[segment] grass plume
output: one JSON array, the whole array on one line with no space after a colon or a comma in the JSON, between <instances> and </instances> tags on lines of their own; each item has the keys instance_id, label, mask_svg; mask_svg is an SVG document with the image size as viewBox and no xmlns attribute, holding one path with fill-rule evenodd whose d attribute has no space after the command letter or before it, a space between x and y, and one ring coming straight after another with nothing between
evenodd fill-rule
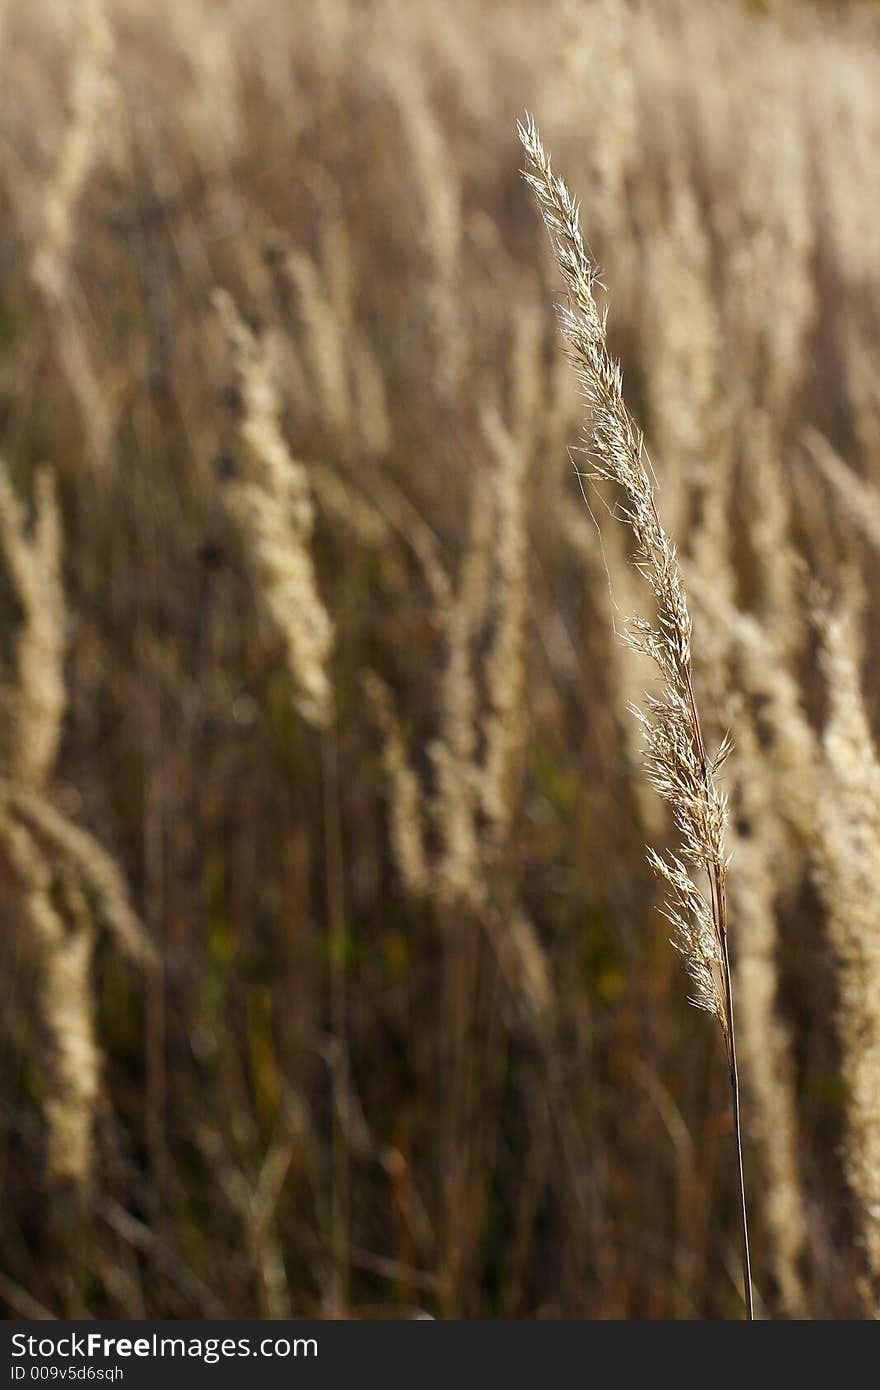
<instances>
[{"instance_id":1,"label":"grass plume","mask_svg":"<svg viewBox=\"0 0 880 1390\"><path fill-rule=\"evenodd\" d=\"M533 118L517 126L528 164L523 174L537 198L567 291L568 304L559 308L559 318L587 410L584 438L591 479L613 483L622 498L616 513L630 529L634 543L634 564L650 586L656 606L656 620L630 619L626 632L630 647L652 660L660 677L660 692L646 695L642 708L633 709L643 728L646 776L670 808L680 839L679 854L649 850L649 862L668 887L664 912L673 928L673 942L683 958L693 986L692 1002L718 1019L725 1042L733 1097L737 1164L741 1199L745 1304L749 1319L753 1314L739 1110L739 1096L728 935L725 837L726 803L716 776L732 745L726 740L711 758L705 746L693 685L691 647L692 623L674 545L662 525L643 437L624 403L622 371L607 349L605 312L597 305L593 288L601 284L599 268L588 255L580 229L578 207L561 178L555 176ZM708 893L693 880L697 872L705 877Z\"/></svg>"}]
</instances>

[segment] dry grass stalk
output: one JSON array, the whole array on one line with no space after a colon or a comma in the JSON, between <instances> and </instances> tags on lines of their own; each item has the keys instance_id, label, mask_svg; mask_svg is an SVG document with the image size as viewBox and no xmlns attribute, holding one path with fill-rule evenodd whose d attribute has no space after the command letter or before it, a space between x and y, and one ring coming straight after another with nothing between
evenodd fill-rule
<instances>
[{"instance_id":1,"label":"dry grass stalk","mask_svg":"<svg viewBox=\"0 0 880 1390\"><path fill-rule=\"evenodd\" d=\"M512 339L510 349L510 432L522 453L528 455L538 439L548 412L548 380L544 356L547 327L543 291L536 281L524 294L512 327Z\"/></svg>"},{"instance_id":2,"label":"dry grass stalk","mask_svg":"<svg viewBox=\"0 0 880 1390\"><path fill-rule=\"evenodd\" d=\"M217 289L213 298L228 338L243 399L243 411L239 429L243 450L240 474L224 483L223 494L231 516L240 528L245 543L247 558L261 602L284 639L297 707L304 718L317 726L327 725L333 717L332 688L326 671L333 640L333 626L319 594L310 548L313 525L313 508L307 470L291 456L281 429L279 400L267 347L243 322L229 293Z\"/></svg>"},{"instance_id":3,"label":"dry grass stalk","mask_svg":"<svg viewBox=\"0 0 880 1390\"><path fill-rule=\"evenodd\" d=\"M121 952L129 961L143 969L151 969L155 964L154 948L137 913L133 909L125 880L115 860L92 834L59 811L49 800L22 784L13 783L2 787L2 793L16 817L61 861L68 876L80 885L87 898L93 899L95 917L102 921L115 940Z\"/></svg>"},{"instance_id":4,"label":"dry grass stalk","mask_svg":"<svg viewBox=\"0 0 880 1390\"><path fill-rule=\"evenodd\" d=\"M74 236L76 207L92 169L107 113L108 93L112 88L109 72L114 50L113 38L103 0L83 0L80 42L74 70L70 117L52 182L47 193L42 233L32 260L32 274L41 291L50 299L56 300L63 294Z\"/></svg>"},{"instance_id":5,"label":"dry grass stalk","mask_svg":"<svg viewBox=\"0 0 880 1390\"><path fill-rule=\"evenodd\" d=\"M383 736L383 757L385 773L390 786L390 828L391 844L397 868L406 891L416 897L424 895L428 890L429 878L424 840L421 791L418 778L409 763L399 720L387 684L373 671L365 674L365 689Z\"/></svg>"},{"instance_id":6,"label":"dry grass stalk","mask_svg":"<svg viewBox=\"0 0 880 1390\"><path fill-rule=\"evenodd\" d=\"M853 430L862 455L867 461L874 460L880 455L880 389L873 359L873 336L870 330L861 329L854 321L852 332L848 335L844 345L845 377L845 389L853 424Z\"/></svg>"},{"instance_id":7,"label":"dry grass stalk","mask_svg":"<svg viewBox=\"0 0 880 1390\"><path fill-rule=\"evenodd\" d=\"M4 461L0 458L0 541L24 614L16 646L17 681L13 697L15 737L10 767L13 778L38 791L44 786L56 760L66 699L63 668L65 645L66 608L61 568L61 534L54 478L49 469L41 469L36 477L34 525L30 530L26 511L13 485Z\"/></svg>"},{"instance_id":8,"label":"dry grass stalk","mask_svg":"<svg viewBox=\"0 0 880 1390\"><path fill-rule=\"evenodd\" d=\"M497 412L486 412L483 429L496 457L497 569L495 588L498 609L486 665L488 710L484 723L485 744L482 801L484 812L497 834L503 837L508 830L513 801L511 785L515 762L524 740L525 667L523 653L526 611L526 457L514 437L506 430Z\"/></svg>"},{"instance_id":9,"label":"dry grass stalk","mask_svg":"<svg viewBox=\"0 0 880 1390\"><path fill-rule=\"evenodd\" d=\"M642 436L623 402L621 370L607 350L605 316L598 308L592 291L599 280L599 269L588 257L580 231L578 209L562 180L554 175L533 119L518 127L527 161L525 177L537 197L568 293L568 305L560 309L560 321L588 411L585 441L593 478L613 483L623 496L619 514L635 538L635 564L650 586L657 606L656 625L641 619L630 624L628 636L633 649L651 658L660 676L661 692L647 696L642 709L635 711L644 731L646 775L671 809L680 838L680 853L665 855L649 850L650 863L669 888L665 911L694 986L692 1001L718 1019L726 1046L733 1099L737 1164L741 1202L746 1316L753 1316L742 1156L731 973L729 960L726 881L727 859L724 845L725 799L715 777L731 746L726 740L712 759L705 748L693 687L691 652L692 625L674 546L661 524ZM693 881L696 870L706 875L708 898Z\"/></svg>"},{"instance_id":10,"label":"dry grass stalk","mask_svg":"<svg viewBox=\"0 0 880 1390\"><path fill-rule=\"evenodd\" d=\"M437 614L446 638L446 662L442 682L441 737L430 747L437 777L435 813L443 844L441 878L443 895L451 902L462 901L476 907L484 901L485 887L480 870L480 844L477 823L482 774L477 755L478 697L471 648L485 617L491 570L491 546L494 511L485 478L478 474L473 485L468 543L456 592Z\"/></svg>"},{"instance_id":11,"label":"dry grass stalk","mask_svg":"<svg viewBox=\"0 0 880 1390\"><path fill-rule=\"evenodd\" d=\"M652 611L649 594L639 576L629 565L625 534L612 515L606 522L603 507L589 517L580 498L576 501L570 494L559 499L559 527L586 570L588 586L601 594L607 590L613 609L613 639L609 645L608 660L611 674L609 684L617 694L615 717L632 772L632 790L638 806L640 823L651 836L662 834L665 819L662 805L641 774L643 746L639 723L630 716L630 708L642 697L644 686L639 665L631 660L619 628L633 614ZM573 376L563 354L559 354L568 376Z\"/></svg>"},{"instance_id":12,"label":"dry grass stalk","mask_svg":"<svg viewBox=\"0 0 880 1390\"><path fill-rule=\"evenodd\" d=\"M822 475L834 491L851 523L873 547L880 548L880 494L875 487L861 478L850 468L822 435L814 429L807 429L803 435L803 442Z\"/></svg>"},{"instance_id":13,"label":"dry grass stalk","mask_svg":"<svg viewBox=\"0 0 880 1390\"><path fill-rule=\"evenodd\" d=\"M309 475L315 497L320 506L336 527L347 530L359 545L375 550L391 540L391 528L381 510L368 497L357 490L335 470L326 464L310 461Z\"/></svg>"},{"instance_id":14,"label":"dry grass stalk","mask_svg":"<svg viewBox=\"0 0 880 1390\"><path fill-rule=\"evenodd\" d=\"M664 517L674 531L685 522L689 487L695 476L702 480L708 472L715 474L715 454L721 442L722 360L720 323L711 285L711 247L695 196L682 172L673 190L669 232L659 238L651 256L649 287L650 345L648 388L651 426L648 434L664 468ZM703 489L708 501L711 490Z\"/></svg>"},{"instance_id":15,"label":"dry grass stalk","mask_svg":"<svg viewBox=\"0 0 880 1390\"><path fill-rule=\"evenodd\" d=\"M784 657L795 651L799 632L788 530L788 511L774 451L758 417L753 426L753 451L748 459L762 500L751 530L757 548L772 630L766 634L752 618L740 618L736 609L736 575L731 555L731 517L736 501L729 448L721 454L717 476L704 469L702 514L686 572L687 581L712 594L713 605L698 652L699 679L718 710L727 709L738 732L737 759L730 775L736 811L729 844L737 871L730 883L730 911L737 924L736 982L738 1041L752 1128L760 1146L765 1178L760 1198L768 1233L769 1259L782 1308L791 1316L802 1316L807 1308L800 1265L808 1241L799 1158L791 1035L779 1011L779 936L776 917L777 893L804 870L804 857L788 853L788 830L775 811L776 790L745 702L730 700L729 689L752 683L740 679L742 630L765 649L754 665L789 671ZM765 651L772 644L777 648L772 662ZM679 381L679 392L685 392L687 380Z\"/></svg>"},{"instance_id":16,"label":"dry grass stalk","mask_svg":"<svg viewBox=\"0 0 880 1390\"><path fill-rule=\"evenodd\" d=\"M129 957L142 966L152 964L152 951L129 901L123 878L114 861L90 835L53 807L47 795L58 751L66 699L64 669L67 610L61 567L62 534L53 474L45 467L38 472L35 485L35 512L32 526L5 465L0 458L0 542L24 617L16 640L16 680L11 697L13 739L8 775L0 779L0 832L21 890L25 916L45 958L41 995L43 1016L53 1052L46 1112L50 1175L83 1184L90 1176L93 1120L100 1087L100 1054L96 1043L91 975L95 920L88 903L89 894ZM55 893L56 868L64 894Z\"/></svg>"},{"instance_id":17,"label":"dry grass stalk","mask_svg":"<svg viewBox=\"0 0 880 1390\"><path fill-rule=\"evenodd\" d=\"M338 217L324 220L321 261L316 261L299 247L288 247L285 232L273 227L268 235L266 247L269 263L274 265L284 297L291 299L295 318L296 348L291 338L277 345L286 353L283 365L286 394L301 415L309 419L327 435L328 446L346 458L377 457L386 453L392 441L392 426L383 371L371 339L356 321L352 276L353 254L344 225Z\"/></svg>"},{"instance_id":18,"label":"dry grass stalk","mask_svg":"<svg viewBox=\"0 0 880 1390\"><path fill-rule=\"evenodd\" d=\"M823 833L819 847L819 879L826 905L832 942L838 959L840 999L839 1026L844 1045L844 1073L847 1084L849 1135L846 1150L847 1175L858 1208L875 1314L880 1315L880 933L877 926L876 885L880 867L880 762L865 708L859 672L860 654L853 617L837 612L823 618L824 664L831 709L823 738L826 767L826 791L821 803Z\"/></svg>"},{"instance_id":19,"label":"dry grass stalk","mask_svg":"<svg viewBox=\"0 0 880 1390\"><path fill-rule=\"evenodd\" d=\"M462 321L462 300L458 292L463 234L460 177L450 157L445 135L420 84L413 80L413 71L409 64L389 64L386 78L392 97L400 112L402 134L407 143L412 171L421 206L420 232L432 271L429 281L431 320L434 335L440 387L449 390L458 383L465 359L465 338Z\"/></svg>"},{"instance_id":20,"label":"dry grass stalk","mask_svg":"<svg viewBox=\"0 0 880 1390\"><path fill-rule=\"evenodd\" d=\"M204 1126L199 1135L200 1145L217 1174L219 1184L231 1208L239 1217L255 1274L263 1318L282 1320L292 1317L290 1295L283 1255L276 1227L277 1202L293 1155L293 1142L284 1130L274 1138L264 1159L256 1181L252 1181L229 1154L219 1136Z\"/></svg>"},{"instance_id":21,"label":"dry grass stalk","mask_svg":"<svg viewBox=\"0 0 880 1390\"><path fill-rule=\"evenodd\" d=\"M760 568L761 586L761 615L768 635L787 667L791 666L802 648L805 631L801 594L803 587L803 567L792 541L792 508L790 480L783 462L782 444L771 418L763 408L756 408L746 427L751 446L748 451L748 485L754 502L749 514L753 517L750 531Z\"/></svg>"},{"instance_id":22,"label":"dry grass stalk","mask_svg":"<svg viewBox=\"0 0 880 1390\"><path fill-rule=\"evenodd\" d=\"M814 250L815 227L810 208L809 146L804 125L790 96L788 76L780 63L764 66L764 78L757 90L753 115L754 125L743 163L742 209L748 234L733 238L732 264L728 282L728 308L740 341L740 361L760 364L755 386L760 399L778 417L789 404L802 370L805 342L815 310L815 289L809 261Z\"/></svg>"},{"instance_id":23,"label":"dry grass stalk","mask_svg":"<svg viewBox=\"0 0 880 1390\"><path fill-rule=\"evenodd\" d=\"M804 710L802 692L794 673L786 666L771 636L752 615L742 612L690 567L686 574L691 594L711 624L724 626L738 688L757 698L759 706L759 725L768 740L772 755L764 759L764 775L773 781L773 808L785 835L777 847L775 870L783 882L792 883L813 851L817 833L816 807L819 794L819 762L816 737Z\"/></svg>"},{"instance_id":24,"label":"dry grass stalk","mask_svg":"<svg viewBox=\"0 0 880 1390\"><path fill-rule=\"evenodd\" d=\"M7 814L5 806L0 814L0 834L19 883L25 918L45 960L40 992L41 1011L50 1043L49 1089L44 1102L48 1141L48 1173L53 1180L69 1180L80 1186L88 1179L92 1165L92 1128L100 1087L101 1059L95 1036L91 970L94 933L87 916L72 927L64 922L53 902L53 877L49 863L27 830Z\"/></svg>"},{"instance_id":25,"label":"dry grass stalk","mask_svg":"<svg viewBox=\"0 0 880 1390\"><path fill-rule=\"evenodd\" d=\"M486 932L507 985L537 1027L544 1027L551 1001L550 969L534 926L517 902L500 904L497 893L498 854L508 846L517 755L521 747L524 671L522 650L525 622L525 456L495 410L486 410L482 430L494 456L493 477L477 473L472 488L468 541L455 587L441 565L434 536L398 495L382 486L375 493L383 514L403 531L421 564L433 600L436 620L445 635L440 734L429 746L437 783L433 802L411 767L391 693L376 672L366 673L365 688L383 737L383 758L390 787L390 834L395 863L406 890L417 898L434 891L447 913L471 913ZM486 706L482 707L472 649L487 620L492 623L484 675ZM425 822L432 819L441 845L436 869L429 862L425 845Z\"/></svg>"},{"instance_id":26,"label":"dry grass stalk","mask_svg":"<svg viewBox=\"0 0 880 1390\"><path fill-rule=\"evenodd\" d=\"M734 768L737 830L730 843L737 870L731 881L731 906L737 922L738 946L736 965L738 1036L754 1131L761 1147L765 1176L762 1204L770 1237L771 1264L784 1310L792 1317L804 1317L807 1306L800 1266L808 1241L801 1169L791 1033L779 1010L779 945L775 906L781 880L776 867L785 850L778 842L784 830L774 818L774 789L751 721L742 708L737 714L737 756Z\"/></svg>"},{"instance_id":27,"label":"dry grass stalk","mask_svg":"<svg viewBox=\"0 0 880 1390\"><path fill-rule=\"evenodd\" d=\"M348 338L338 316L338 310L331 301L318 268L307 254L294 247L286 255L285 268L296 293L311 376L320 406L321 420L330 423L341 438L347 433L352 417L352 407L346 349Z\"/></svg>"},{"instance_id":28,"label":"dry grass stalk","mask_svg":"<svg viewBox=\"0 0 880 1390\"><path fill-rule=\"evenodd\" d=\"M727 709L738 732L738 749L731 775L736 812L729 842L737 871L730 883L730 903L738 934L735 973L740 1060L751 1117L751 1127L761 1147L765 1178L760 1198L768 1232L769 1258L782 1307L790 1316L802 1316L807 1306L800 1265L808 1241L798 1149L792 1042L787 1024L779 1012L779 935L776 917L777 893L804 868L804 859L787 853L788 830L775 811L776 790L745 701L731 701L729 690L750 682L736 679L742 665L738 646L750 637L752 646L776 647L772 662L765 653L754 665L789 670L784 658L796 651L799 631L788 507L768 419L756 409L751 424L750 479L760 500L751 529L760 567L769 631L760 628L753 618L741 618L736 609L737 578L731 554L732 530L730 522L737 500L729 448L720 451L717 469L701 468L702 511L686 571L687 583L711 594L713 605L698 652L700 681L718 710ZM687 392L687 377L676 383L679 396ZM710 443L714 433L705 427L699 435Z\"/></svg>"},{"instance_id":29,"label":"dry grass stalk","mask_svg":"<svg viewBox=\"0 0 880 1390\"><path fill-rule=\"evenodd\" d=\"M112 386L112 371L102 371L94 359L85 331L88 314L71 272L77 232L77 212L99 160L110 155L110 133L122 130L121 113L113 108L119 93L113 72L115 43L105 0L82 0L76 18L79 29L72 75L69 118L60 141L60 149L43 202L42 219L30 265L31 275L44 301L48 325L73 396L78 406L83 431L92 459L102 466L108 459L115 427L117 409Z\"/></svg>"}]
</instances>

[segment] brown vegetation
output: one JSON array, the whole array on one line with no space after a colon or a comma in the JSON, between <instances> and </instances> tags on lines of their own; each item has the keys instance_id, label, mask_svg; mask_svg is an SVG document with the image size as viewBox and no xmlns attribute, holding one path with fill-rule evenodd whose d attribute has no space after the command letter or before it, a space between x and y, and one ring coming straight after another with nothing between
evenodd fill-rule
<instances>
[{"instance_id":1,"label":"brown vegetation","mask_svg":"<svg viewBox=\"0 0 880 1390\"><path fill-rule=\"evenodd\" d=\"M727 884L756 1315L866 1317L880 1311L880 925L872 874L880 859L878 538L880 534L880 13L870 4L578 0L280 5L274 0L14 0L0 16L0 878L0 1299L9 1315L201 1316L736 1317L743 1311L724 1037L686 1003L644 846L654 845L682 912L676 925L703 995L728 1031L717 912L706 919L685 867L708 866L718 908L722 792L729 800ZM575 453L584 410L554 322L559 278L521 174L514 122L531 109L581 205L586 256L609 285L608 347L645 440L666 532L618 526L642 483ZM655 784L677 749L672 817L647 784L632 703L643 705L650 667L619 639L631 614L668 687L647 713ZM732 728L736 747L712 783L669 712L686 667L709 750ZM671 641L693 624L692 659L663 664L652 623ZM583 473L600 471L625 490L601 494Z\"/></svg>"}]
</instances>

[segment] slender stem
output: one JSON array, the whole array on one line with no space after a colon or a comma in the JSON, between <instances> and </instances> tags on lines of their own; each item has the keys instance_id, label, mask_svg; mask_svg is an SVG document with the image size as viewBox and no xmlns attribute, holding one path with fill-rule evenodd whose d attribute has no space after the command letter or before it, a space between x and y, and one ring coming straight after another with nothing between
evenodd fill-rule
<instances>
[{"instance_id":1,"label":"slender stem","mask_svg":"<svg viewBox=\"0 0 880 1390\"><path fill-rule=\"evenodd\" d=\"M729 1026L729 1061L734 1123L734 1139L736 1152L742 1229L743 1269L744 1294L747 1320L754 1320L754 1315L743 1160L738 1071L736 1057L732 983L726 927L722 928L722 941L724 964L724 979Z\"/></svg>"},{"instance_id":2,"label":"slender stem","mask_svg":"<svg viewBox=\"0 0 880 1390\"><path fill-rule=\"evenodd\" d=\"M709 874L713 914L722 952L727 1028L725 1036L732 1094L735 1144L742 1230L742 1252L744 1295L747 1320L753 1320L754 1316L743 1159L738 1070L736 1054L732 980L728 945L726 896L723 867L717 863ZM684 673L696 743L707 787L711 778L689 666Z\"/></svg>"}]
</instances>

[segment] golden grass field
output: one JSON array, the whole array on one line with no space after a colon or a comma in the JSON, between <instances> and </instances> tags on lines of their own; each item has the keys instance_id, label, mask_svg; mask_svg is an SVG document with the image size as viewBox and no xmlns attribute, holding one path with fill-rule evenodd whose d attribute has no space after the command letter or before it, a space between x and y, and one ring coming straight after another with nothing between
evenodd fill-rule
<instances>
[{"instance_id":1,"label":"golden grass field","mask_svg":"<svg viewBox=\"0 0 880 1390\"><path fill-rule=\"evenodd\" d=\"M722 1031L694 1007L645 846L675 855L678 829L645 775L638 722L626 708L653 687L650 666L621 640L628 614L663 623L612 484L596 482L583 402L555 321L565 288L523 169L516 122L534 113L608 290L596 290L691 608L693 681L708 746L735 743L716 781L729 800L727 889L756 1317L854 1318L880 1315L880 133L880 7L874 4L667 0L321 0L6 0L0 15L0 1298L6 1317L737 1318L744 1313L733 1123Z\"/></svg>"}]
</instances>

